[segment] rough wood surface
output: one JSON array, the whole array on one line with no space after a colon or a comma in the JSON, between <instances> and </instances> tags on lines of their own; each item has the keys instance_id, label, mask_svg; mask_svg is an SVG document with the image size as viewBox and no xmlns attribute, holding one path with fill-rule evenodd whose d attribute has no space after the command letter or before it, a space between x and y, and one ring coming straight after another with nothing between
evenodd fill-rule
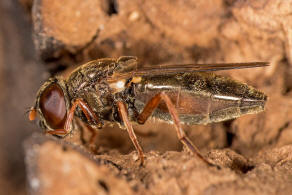
<instances>
[{"instance_id":1,"label":"rough wood surface","mask_svg":"<svg viewBox=\"0 0 292 195\"><path fill-rule=\"evenodd\" d=\"M0 67L1 82L0 109L0 172L0 194L25 194L25 175L27 175L28 191L33 194L84 193L114 194L118 193L137 194L291 194L291 168L292 127L290 122L292 118L292 101L291 97L292 79L292 20L291 16L292 0L283 1L279 0L191 0L187 1L157 0L103 0L99 1L91 0L2 0L0 4ZM270 62L271 67L263 68L219 72L259 88L269 96L266 111L257 115L245 116L235 120L206 126L184 126L185 131L207 158L222 166L220 170L202 164L183 149L171 125L147 122L145 126L134 125L138 138L146 152L146 167L138 167L137 156L126 132L115 126L106 128L99 132L95 145L87 145L90 134L85 130L83 137L85 142L80 139L80 128L62 141L36 134L25 143L27 174L24 170L24 154L21 146L24 139L34 131L40 131L37 126L28 124L23 114L28 106L32 105L34 96L41 81L53 74L67 74L75 67L90 60L103 57L117 57L123 55L131 55L138 56L140 63L154 66L158 64L265 61Z\"/></svg>"},{"instance_id":2,"label":"rough wood surface","mask_svg":"<svg viewBox=\"0 0 292 195\"><path fill-rule=\"evenodd\" d=\"M273 149L268 149L258 153L256 158L252 159L248 159L240 155L229 149L217 150L213 150L209 151L207 156L223 168L208 167L197 159L184 152L167 152L162 155L157 152L150 152L146 154L146 162L144 167L140 167L137 161L137 153L132 153L125 155L116 154L104 155L92 155L88 153L82 148L74 146L62 141L38 135L35 134L31 139L26 141L26 161L29 175L28 179L30 188L32 194L228 194L286 194L291 192L292 188L291 184L292 164L291 158L292 146L285 146Z\"/></svg>"}]
</instances>

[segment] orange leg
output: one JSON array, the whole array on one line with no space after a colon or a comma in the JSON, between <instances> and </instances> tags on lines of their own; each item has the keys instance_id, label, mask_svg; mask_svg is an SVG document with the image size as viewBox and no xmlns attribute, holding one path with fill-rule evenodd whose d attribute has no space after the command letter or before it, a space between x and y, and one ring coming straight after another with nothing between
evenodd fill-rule
<instances>
[{"instance_id":1,"label":"orange leg","mask_svg":"<svg viewBox=\"0 0 292 195\"><path fill-rule=\"evenodd\" d=\"M58 129L51 131L47 132L50 134L57 135L65 135L69 133L70 131L70 126L72 123L74 115L75 109L76 111L77 106L79 106L85 115L88 121L100 124L99 118L97 117L93 111L88 105L86 102L81 99L76 99L73 103L71 108L68 114L65 122L64 129Z\"/></svg>"},{"instance_id":2,"label":"orange leg","mask_svg":"<svg viewBox=\"0 0 292 195\"><path fill-rule=\"evenodd\" d=\"M135 147L138 152L140 160L140 165L143 165L144 161L144 156L143 151L138 141L133 129L132 125L129 120L128 115L127 109L125 103L120 101L117 102L118 109L120 116L123 121L126 128L128 132L129 136L133 143Z\"/></svg>"},{"instance_id":3,"label":"orange leg","mask_svg":"<svg viewBox=\"0 0 292 195\"><path fill-rule=\"evenodd\" d=\"M161 92L153 97L147 104L144 108L141 114L139 115L137 119L138 123L143 124L144 124L155 109L159 104L162 99L166 104L170 114L174 122L175 127L176 129L177 135L180 140L190 151L201 159L206 163L209 165L213 165L213 164L203 157L198 148L194 145L193 144L185 134L181 126L181 125L177 111L174 105L169 97L164 93L166 92Z\"/></svg>"}]
</instances>

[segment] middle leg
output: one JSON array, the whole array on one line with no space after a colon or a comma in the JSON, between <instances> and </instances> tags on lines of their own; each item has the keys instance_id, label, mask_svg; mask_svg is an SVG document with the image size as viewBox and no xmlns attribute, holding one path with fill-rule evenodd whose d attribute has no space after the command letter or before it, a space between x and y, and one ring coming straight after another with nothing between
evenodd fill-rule
<instances>
[{"instance_id":1,"label":"middle leg","mask_svg":"<svg viewBox=\"0 0 292 195\"><path fill-rule=\"evenodd\" d=\"M144 154L142 149L138 141L133 129L131 122L129 121L128 114L125 103L121 101L118 101L117 104L119 113L122 120L123 121L126 128L128 132L129 136L133 143L135 147L138 152L138 153L140 160L140 165L143 165L144 161Z\"/></svg>"}]
</instances>

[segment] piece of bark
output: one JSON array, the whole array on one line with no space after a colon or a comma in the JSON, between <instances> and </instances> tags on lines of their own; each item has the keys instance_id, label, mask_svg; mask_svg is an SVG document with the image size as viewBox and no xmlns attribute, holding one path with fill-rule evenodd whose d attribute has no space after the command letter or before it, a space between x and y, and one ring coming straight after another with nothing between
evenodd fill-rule
<instances>
[{"instance_id":1,"label":"piece of bark","mask_svg":"<svg viewBox=\"0 0 292 195\"><path fill-rule=\"evenodd\" d=\"M146 153L146 159L145 164L142 168L137 161L137 155L135 152L127 155L94 155L88 154L85 150L62 141L39 135L35 135L26 142L25 146L29 186L31 194L78 194L82 193L89 194L166 194L170 193L181 194L242 194L246 193L253 194L283 194L291 190L292 160L291 156L292 146L287 146L276 149L268 149L261 151L254 159L247 159L231 150L214 150L208 153L208 158L213 162L221 166L221 170L214 167L207 166L198 159L186 152L166 152L163 156L156 152L152 152Z\"/></svg>"},{"instance_id":2,"label":"piece of bark","mask_svg":"<svg viewBox=\"0 0 292 195\"><path fill-rule=\"evenodd\" d=\"M75 53L90 43L102 28L102 22L106 22L105 18L105 14L102 8L103 1L79 0L69 1L62 1L38 0L34 1L33 10L33 16L34 28L36 36L35 43L43 59L58 58L66 52Z\"/></svg>"},{"instance_id":3,"label":"piece of bark","mask_svg":"<svg viewBox=\"0 0 292 195\"><path fill-rule=\"evenodd\" d=\"M226 61L230 62L255 61L259 60L272 62L274 67L287 53L283 48L287 38L280 22L287 21L284 9L275 10L280 1L267 1L268 7L258 4L255 9L248 0L244 3L219 0L213 1L191 1L187 3L173 2L168 0L162 1L110 1L93 4L88 0L83 2L77 9L74 5L79 4L78 0L70 1L67 6L61 6L57 1L39 0L34 3L33 14L36 38L36 45L44 58L62 57L62 51L68 51L75 54L80 62L104 56L116 57L122 55L135 55L140 57L142 63L148 63L155 64L163 62L218 62ZM110 3L114 8L115 12L110 14L107 10ZM285 24L285 31L289 31L290 26ZM278 15L276 19L271 17Z\"/></svg>"},{"instance_id":4,"label":"piece of bark","mask_svg":"<svg viewBox=\"0 0 292 195\"><path fill-rule=\"evenodd\" d=\"M28 170L28 178L29 192L32 194L107 194L133 194L133 190L129 186L124 178L120 178L116 175L120 172L120 167L108 160L95 158L81 149L67 143L61 142L38 135L34 135L31 139L26 141L25 145L26 157L26 162Z\"/></svg>"}]
</instances>

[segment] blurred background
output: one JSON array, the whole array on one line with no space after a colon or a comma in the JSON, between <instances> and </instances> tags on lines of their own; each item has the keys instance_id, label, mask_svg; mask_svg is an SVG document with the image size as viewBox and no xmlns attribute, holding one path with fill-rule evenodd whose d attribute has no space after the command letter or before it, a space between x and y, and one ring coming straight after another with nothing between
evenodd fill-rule
<instances>
[{"instance_id":1,"label":"blurred background","mask_svg":"<svg viewBox=\"0 0 292 195\"><path fill-rule=\"evenodd\" d=\"M33 132L37 130L37 126L28 124L26 112L32 103L34 95L42 80L46 78L45 69L38 60L32 38L32 26L30 14L26 8L21 5L19 1L4 0L0 2L0 79L1 90L0 101L0 169L0 194L26 194L26 178L24 160L23 140Z\"/></svg>"},{"instance_id":2,"label":"blurred background","mask_svg":"<svg viewBox=\"0 0 292 195\"><path fill-rule=\"evenodd\" d=\"M221 72L222 75L228 75L262 90L268 94L269 100L266 111L256 116L246 116L234 121L204 126L185 127L190 137L203 152L216 148L229 148L247 157L251 157L263 148L284 146L292 143L292 129L290 123L292 116L290 109L292 105L291 95L292 29L292 1L268 0L264 1L240 0L201 0L177 1L165 0L161 1L151 0L146 1L116 0L0 0L0 7L0 134L0 194L27 194L23 142L34 132L40 132L37 125L29 122L27 112L34 101L35 95L44 80L55 74L67 74L75 67L90 60L105 57L118 57L122 55L138 56L140 63L154 66L158 64L266 61L270 63L270 67L250 70L229 71ZM136 130L146 151L157 150L161 152L182 149L175 134L161 127L161 131L150 130L147 126ZM118 150L121 154L126 154L133 150L126 133L110 129L101 133L96 145Z\"/></svg>"}]
</instances>

